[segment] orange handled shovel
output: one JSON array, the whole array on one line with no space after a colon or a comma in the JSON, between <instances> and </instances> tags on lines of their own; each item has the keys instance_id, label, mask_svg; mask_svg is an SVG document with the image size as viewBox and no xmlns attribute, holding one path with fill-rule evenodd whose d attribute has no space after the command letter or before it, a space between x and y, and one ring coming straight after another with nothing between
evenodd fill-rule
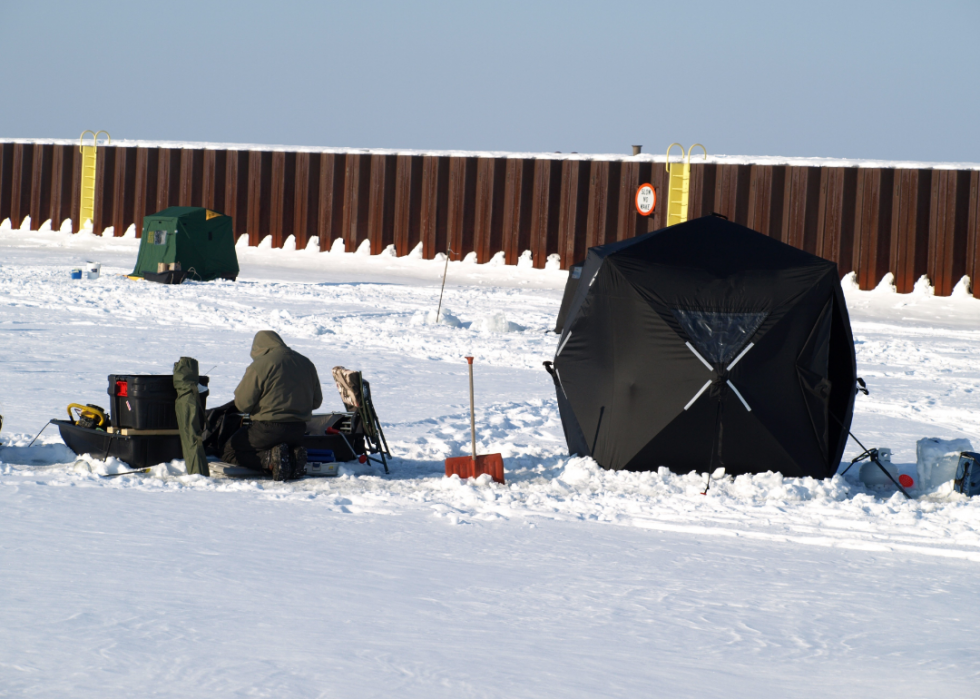
<instances>
[{"instance_id":1,"label":"orange handled shovel","mask_svg":"<svg viewBox=\"0 0 980 699\"><path fill-rule=\"evenodd\" d=\"M478 477L483 474L489 474L493 480L501 484L505 483L503 462L501 454L488 454L478 456L476 446L474 397L473 368L473 357L466 357L469 367L470 404L471 424L472 455L447 458L445 462L445 473L447 477L457 474L461 479Z\"/></svg>"}]
</instances>

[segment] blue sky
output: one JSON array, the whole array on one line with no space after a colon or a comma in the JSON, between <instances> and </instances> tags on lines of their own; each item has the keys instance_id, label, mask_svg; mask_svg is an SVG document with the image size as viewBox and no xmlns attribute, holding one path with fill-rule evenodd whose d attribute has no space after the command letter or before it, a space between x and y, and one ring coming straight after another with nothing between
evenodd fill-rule
<instances>
[{"instance_id":1,"label":"blue sky","mask_svg":"<svg viewBox=\"0 0 980 699\"><path fill-rule=\"evenodd\" d=\"M980 112L980 2L577 2L309 2L92 0L88 2L0 0L0 87L0 137L74 138L84 129L107 129L115 138L211 141L327 146L526 151L628 152L631 144L643 144L645 152L662 152L671 141L705 143L710 153L929 160L980 161L977 123Z\"/></svg>"}]
</instances>

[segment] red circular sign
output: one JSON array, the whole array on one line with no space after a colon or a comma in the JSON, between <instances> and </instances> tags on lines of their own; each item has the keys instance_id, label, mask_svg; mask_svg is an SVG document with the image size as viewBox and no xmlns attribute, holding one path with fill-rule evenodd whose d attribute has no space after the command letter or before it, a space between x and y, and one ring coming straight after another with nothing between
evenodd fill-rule
<instances>
[{"instance_id":1,"label":"red circular sign","mask_svg":"<svg viewBox=\"0 0 980 699\"><path fill-rule=\"evenodd\" d=\"M654 187L648 183L640 185L635 194L635 204L637 212L643 216L648 216L653 213L656 205L656 193Z\"/></svg>"}]
</instances>

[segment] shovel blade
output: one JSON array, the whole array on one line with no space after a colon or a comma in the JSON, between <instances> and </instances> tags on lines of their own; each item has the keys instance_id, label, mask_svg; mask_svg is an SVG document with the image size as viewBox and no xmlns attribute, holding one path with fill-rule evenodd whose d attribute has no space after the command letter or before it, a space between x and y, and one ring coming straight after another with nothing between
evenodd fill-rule
<instances>
[{"instance_id":1,"label":"shovel blade","mask_svg":"<svg viewBox=\"0 0 980 699\"><path fill-rule=\"evenodd\" d=\"M445 475L449 477L455 474L461 479L470 478L475 478L483 474L488 474L496 482L503 484L505 483L503 462L501 454L478 455L475 459L471 456L452 457L445 460Z\"/></svg>"}]
</instances>

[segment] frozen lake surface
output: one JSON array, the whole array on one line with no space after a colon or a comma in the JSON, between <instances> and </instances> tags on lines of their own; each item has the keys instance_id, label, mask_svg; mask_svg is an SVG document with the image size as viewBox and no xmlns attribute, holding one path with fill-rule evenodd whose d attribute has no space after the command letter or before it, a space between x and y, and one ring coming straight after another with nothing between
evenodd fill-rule
<instances>
[{"instance_id":1,"label":"frozen lake surface","mask_svg":"<svg viewBox=\"0 0 980 699\"><path fill-rule=\"evenodd\" d=\"M437 302L443 264L416 258L240 248L240 281L167 287L129 280L138 240L0 230L0 411L4 416L0 464L0 696L347 697L785 697L975 697L980 673L976 576L980 570L980 504L941 488L910 500L838 476L826 482L762 474L714 483L705 497L699 475L609 473L566 452L551 380L540 365L556 351L555 323L565 272L452 261L444 303L459 326L425 324ZM211 405L226 402L248 363L251 337L268 328L317 363L327 410L342 408L329 371L336 364L365 371L394 454L390 477L372 466L345 466L342 477L282 483L187 476L178 461L144 475L99 478L126 466L72 455L52 427L28 450L32 436L71 402L106 404L109 373L168 373L179 356L194 356L211 377ZM853 430L867 445L892 447L896 464L914 465L917 438L967 438L980 448L980 302L965 295L937 299L925 285L912 295L858 291L844 280L861 374L872 393L858 398ZM470 450L465 355L475 355L480 451L504 454L508 485L443 479L443 459ZM70 281L68 271L90 259L103 263L99 280Z\"/></svg>"}]
</instances>

